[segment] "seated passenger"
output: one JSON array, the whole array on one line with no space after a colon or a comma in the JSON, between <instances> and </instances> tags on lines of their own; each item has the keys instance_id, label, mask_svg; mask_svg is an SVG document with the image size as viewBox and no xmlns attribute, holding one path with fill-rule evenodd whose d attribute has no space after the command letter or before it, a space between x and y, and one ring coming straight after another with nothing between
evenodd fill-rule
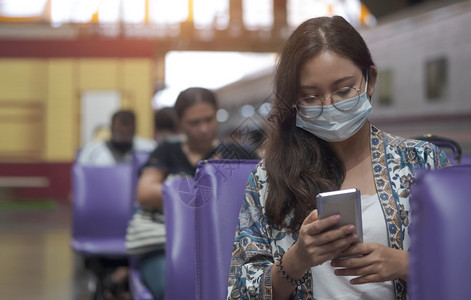
<instances>
[{"instance_id":1,"label":"seated passenger","mask_svg":"<svg viewBox=\"0 0 471 300\"><path fill-rule=\"evenodd\" d=\"M160 143L143 167L137 190L137 199L143 210L158 211L163 212L162 189L162 184L169 175L175 175L194 176L198 162L203 159L218 157L219 158L235 158L238 154L240 158L251 158L243 156L235 146L230 144L221 146L217 137L218 122L216 118L216 114L218 107L217 101L214 93L208 89L193 87L182 91L179 95L174 106L178 119L179 126L185 137L184 140L167 140ZM164 290L165 260L164 250L159 250L139 256L139 268L146 284L154 296L163 299Z\"/></svg>"},{"instance_id":2,"label":"seated passenger","mask_svg":"<svg viewBox=\"0 0 471 300\"><path fill-rule=\"evenodd\" d=\"M372 111L370 100L373 94L377 77L377 71L366 44L358 32L341 16L308 19L292 33L280 55L275 77L273 105L268 118L271 124L264 150L264 157L249 177L245 200L242 205L235 237L228 286L228 299L406 299L406 283L408 275L410 238L408 228L410 223L409 204L410 188L417 170L422 168L431 169L448 165L447 156L434 145L427 142L397 137L382 131L369 122L367 118ZM340 215L319 219L315 200L317 193L357 187L361 193L363 228L363 243L359 243L352 225L329 229L340 221ZM338 255L351 257L339 259Z\"/></svg>"},{"instance_id":3,"label":"seated passenger","mask_svg":"<svg viewBox=\"0 0 471 300\"><path fill-rule=\"evenodd\" d=\"M154 140L146 139L136 136L135 135L135 116L133 112L129 110L120 110L113 114L111 122L111 139L106 141L93 141L84 146L79 153L78 163L83 165L104 166L114 165L118 163L126 163L132 161L132 151L145 151L150 152L154 150L157 144Z\"/></svg>"}]
</instances>

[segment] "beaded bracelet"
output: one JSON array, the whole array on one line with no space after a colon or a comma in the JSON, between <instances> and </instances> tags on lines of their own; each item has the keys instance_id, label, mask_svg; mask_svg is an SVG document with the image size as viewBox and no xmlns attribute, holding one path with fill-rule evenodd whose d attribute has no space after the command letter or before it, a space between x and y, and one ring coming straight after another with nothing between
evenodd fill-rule
<instances>
[{"instance_id":1,"label":"beaded bracelet","mask_svg":"<svg viewBox=\"0 0 471 300\"><path fill-rule=\"evenodd\" d=\"M302 278L296 280L291 277L287 274L286 273L284 269L283 270L282 262L283 254L278 261L278 264L276 264L279 268L278 272L282 273L281 274L281 277L287 281L289 283L297 287L298 286L305 283L309 276L309 269L302 277Z\"/></svg>"}]
</instances>

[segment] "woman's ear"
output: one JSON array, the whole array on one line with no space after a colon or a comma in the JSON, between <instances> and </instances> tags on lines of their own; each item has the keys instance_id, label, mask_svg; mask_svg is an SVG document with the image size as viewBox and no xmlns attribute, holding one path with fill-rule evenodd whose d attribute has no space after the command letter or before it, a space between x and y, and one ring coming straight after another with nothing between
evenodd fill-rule
<instances>
[{"instance_id":1,"label":"woman's ear","mask_svg":"<svg viewBox=\"0 0 471 300\"><path fill-rule=\"evenodd\" d=\"M378 74L376 67L372 65L372 66L369 67L368 72L368 87L367 94L368 98L371 98L374 92L376 82Z\"/></svg>"}]
</instances>

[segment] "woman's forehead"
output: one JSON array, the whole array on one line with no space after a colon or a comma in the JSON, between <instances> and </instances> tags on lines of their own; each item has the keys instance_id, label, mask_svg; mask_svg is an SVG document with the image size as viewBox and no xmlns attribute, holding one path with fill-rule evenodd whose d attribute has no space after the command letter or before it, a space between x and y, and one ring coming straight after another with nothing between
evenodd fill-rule
<instances>
[{"instance_id":1,"label":"woman's forehead","mask_svg":"<svg viewBox=\"0 0 471 300\"><path fill-rule=\"evenodd\" d=\"M183 115L181 119L187 121L194 121L210 117L216 113L216 109L215 108L211 103L205 102L198 102L188 107L183 114Z\"/></svg>"},{"instance_id":2,"label":"woman's forehead","mask_svg":"<svg viewBox=\"0 0 471 300\"><path fill-rule=\"evenodd\" d=\"M300 84L309 86L322 85L328 83L332 83L352 77L356 78L361 72L360 68L350 59L339 55L329 51L325 51L307 61L302 67L300 73Z\"/></svg>"}]
</instances>

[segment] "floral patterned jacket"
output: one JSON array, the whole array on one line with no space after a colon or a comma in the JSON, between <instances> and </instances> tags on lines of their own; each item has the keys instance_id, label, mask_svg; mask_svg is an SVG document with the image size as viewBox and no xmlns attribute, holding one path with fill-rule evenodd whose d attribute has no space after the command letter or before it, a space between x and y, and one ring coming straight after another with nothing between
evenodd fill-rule
<instances>
[{"instance_id":1,"label":"floral patterned jacket","mask_svg":"<svg viewBox=\"0 0 471 300\"><path fill-rule=\"evenodd\" d=\"M262 160L250 175L245 194L245 200L241 209L234 244L228 286L228 299L271 299L272 291L271 270L275 260L279 259L296 241L298 235L276 230L269 226L266 218L264 205L267 193L267 177ZM401 138L383 132L371 125L370 131L371 143L371 156L377 193L385 218L389 243L389 247L409 250L410 242L408 227L410 222L409 209L410 188L416 171L423 168L432 169L448 165L448 160L445 154L432 144L422 141ZM310 273L307 281L296 289L292 298L297 299L313 299L312 288L312 277ZM396 299L406 299L406 283L402 280L396 279L393 283L395 291Z\"/></svg>"}]
</instances>

